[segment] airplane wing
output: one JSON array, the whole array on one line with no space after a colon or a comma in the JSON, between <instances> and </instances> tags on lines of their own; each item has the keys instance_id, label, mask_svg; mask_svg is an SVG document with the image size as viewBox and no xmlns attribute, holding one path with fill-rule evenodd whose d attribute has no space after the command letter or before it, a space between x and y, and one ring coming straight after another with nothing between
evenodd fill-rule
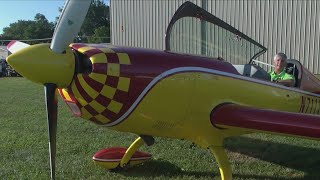
<instances>
[{"instance_id":1,"label":"airplane wing","mask_svg":"<svg viewBox=\"0 0 320 180\"><path fill-rule=\"evenodd\" d=\"M320 117L315 115L298 113L276 111L272 110L264 109L260 109L241 105L233 104L222 104L214 109L210 115L211 123L218 127L229 128L235 127L237 128L241 128L252 131L260 131L283 134L301 136L308 138L320 138Z\"/></svg>"}]
</instances>

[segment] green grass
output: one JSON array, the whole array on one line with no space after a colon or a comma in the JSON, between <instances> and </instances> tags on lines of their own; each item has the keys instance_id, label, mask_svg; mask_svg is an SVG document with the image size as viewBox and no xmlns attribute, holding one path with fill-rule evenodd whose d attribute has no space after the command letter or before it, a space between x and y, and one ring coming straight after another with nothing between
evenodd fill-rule
<instances>
[{"instance_id":1,"label":"green grass","mask_svg":"<svg viewBox=\"0 0 320 180\"><path fill-rule=\"evenodd\" d=\"M190 142L178 140L159 138L155 138L156 142L152 147L143 147L142 150L153 154L153 159L145 164L120 172L111 172L94 165L91 158L94 153L102 148L116 146L128 146L137 136L132 134L115 132L78 118L73 117L64 103L59 99L57 150L57 169L56 173L57 179L163 179L220 179L218 167L209 151L191 146ZM22 78L0 78L0 179L49 179L49 167L47 141L47 130L43 87L32 83ZM234 179L320 179L320 147L318 141L262 134L256 134L227 139L225 144L232 166Z\"/></svg>"}]
</instances>

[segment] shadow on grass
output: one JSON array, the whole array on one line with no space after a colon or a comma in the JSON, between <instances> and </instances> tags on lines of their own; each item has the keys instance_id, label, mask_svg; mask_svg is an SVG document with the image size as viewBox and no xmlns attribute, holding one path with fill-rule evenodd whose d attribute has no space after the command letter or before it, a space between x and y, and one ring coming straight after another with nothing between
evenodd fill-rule
<instances>
[{"instance_id":1,"label":"shadow on grass","mask_svg":"<svg viewBox=\"0 0 320 180\"><path fill-rule=\"evenodd\" d=\"M220 174L213 174L213 172L207 172L189 171L185 171L183 170L179 167L167 161L157 160L152 160L147 162L146 162L142 165L130 168L125 171L123 171L119 172L119 173L129 177L142 177L147 178L145 177L151 178L160 177L164 177L168 178L186 176L192 176L197 178L206 179L211 179L216 176L220 176Z\"/></svg>"},{"instance_id":2,"label":"shadow on grass","mask_svg":"<svg viewBox=\"0 0 320 180\"><path fill-rule=\"evenodd\" d=\"M236 152L242 154L259 159L265 161L280 165L291 169L295 169L306 173L305 177L303 179L320 179L320 151L317 149L286 144L277 143L273 142L256 139L245 137L234 137L236 138L227 139L225 143L226 149L232 152ZM270 177L251 176L243 175L233 175L236 177L242 178L265 179L265 178L270 179ZM291 178L289 179L301 179L303 178ZM271 179L277 179L276 177Z\"/></svg>"},{"instance_id":3,"label":"shadow on grass","mask_svg":"<svg viewBox=\"0 0 320 180\"><path fill-rule=\"evenodd\" d=\"M152 160L148 162L147 162L142 165L134 167L132 167L124 171L122 171L116 172L128 177L135 177L151 179L150 178L162 177L166 179L171 178L182 178L183 176L187 176L198 179L205 179L220 178L220 174L215 174L212 172L188 171L184 171L182 170L177 166L167 161ZM281 177L282 178L269 176L259 175L249 175L237 174L233 174L234 179L258 179L281 180L293 180L312 179L316 179L315 176L309 176L302 178L297 178L287 177L289 178Z\"/></svg>"},{"instance_id":4,"label":"shadow on grass","mask_svg":"<svg viewBox=\"0 0 320 180\"><path fill-rule=\"evenodd\" d=\"M233 174L234 179L252 179L289 180L316 179L320 179L320 161L319 150L311 148L279 143L244 137L235 137L235 138L226 139L225 146L228 151L235 152L259 159L265 161L280 165L281 166L300 171L305 173L304 177L278 177L262 175L248 174ZM164 178L181 178L185 177L201 179L206 179L219 178L220 174L215 173L212 171L186 171L168 161L162 160L151 160L141 165L130 168L124 171L116 172L127 177L149 178L155 178L159 177Z\"/></svg>"},{"instance_id":5,"label":"shadow on grass","mask_svg":"<svg viewBox=\"0 0 320 180\"><path fill-rule=\"evenodd\" d=\"M282 177L281 178L279 177L266 176L260 175L249 175L237 174L233 174L233 178L242 179L250 179L263 180L261 179L266 180L311 180L315 179L313 180L319 179L319 178L312 176L313 177L307 176L301 178L287 177L288 178Z\"/></svg>"}]
</instances>

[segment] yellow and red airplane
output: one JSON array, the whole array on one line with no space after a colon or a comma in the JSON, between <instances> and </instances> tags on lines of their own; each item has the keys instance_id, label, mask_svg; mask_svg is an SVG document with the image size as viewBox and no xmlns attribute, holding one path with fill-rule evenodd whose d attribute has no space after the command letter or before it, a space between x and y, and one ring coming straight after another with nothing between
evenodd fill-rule
<instances>
[{"instance_id":1,"label":"yellow and red airplane","mask_svg":"<svg viewBox=\"0 0 320 180\"><path fill-rule=\"evenodd\" d=\"M14 40L7 47L13 53L6 60L13 68L27 79L45 85L45 91L48 123L51 178L55 178L56 132L57 120L57 91L74 115L113 130L134 133L140 136L127 148L111 148L100 151L92 158L95 162L109 169L121 168L143 162L151 157L150 154L137 151L143 144L153 145L155 136L188 140L204 148L208 148L214 156L219 166L222 179L232 179L232 174L230 165L223 147L224 139L232 136L258 132L266 132L315 139L320 138L320 81L297 61L289 60L288 65L293 71L296 81L296 87L287 87L271 82L267 72L255 63L254 58L266 51L264 47L229 25L197 6L189 2L184 3L176 12L167 30L165 51L113 46L102 44L71 44L78 32L85 17L87 11L91 1L68 0L66 3L56 27L51 44L28 45ZM250 64L234 65L226 60L242 59L250 54ZM208 55L212 53L216 58L187 54L192 51ZM194 24L196 32L182 32ZM206 31L198 31L199 26L205 27ZM199 47L192 44L201 42Z\"/></svg>"}]
</instances>

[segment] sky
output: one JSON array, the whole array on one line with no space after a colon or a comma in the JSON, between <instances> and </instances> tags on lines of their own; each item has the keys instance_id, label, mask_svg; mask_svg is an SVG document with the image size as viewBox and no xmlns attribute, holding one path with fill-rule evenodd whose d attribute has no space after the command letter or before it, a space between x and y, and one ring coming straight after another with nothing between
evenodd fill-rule
<instances>
[{"instance_id":1,"label":"sky","mask_svg":"<svg viewBox=\"0 0 320 180\"><path fill-rule=\"evenodd\" d=\"M65 1L63 0L0 0L0 34L4 33L3 32L3 28L5 27L9 27L10 24L18 21L19 20L34 20L35 15L38 13L45 15L49 22L54 22L55 18L59 16L59 7L63 7ZM109 0L103 0L105 3L109 5Z\"/></svg>"}]
</instances>

